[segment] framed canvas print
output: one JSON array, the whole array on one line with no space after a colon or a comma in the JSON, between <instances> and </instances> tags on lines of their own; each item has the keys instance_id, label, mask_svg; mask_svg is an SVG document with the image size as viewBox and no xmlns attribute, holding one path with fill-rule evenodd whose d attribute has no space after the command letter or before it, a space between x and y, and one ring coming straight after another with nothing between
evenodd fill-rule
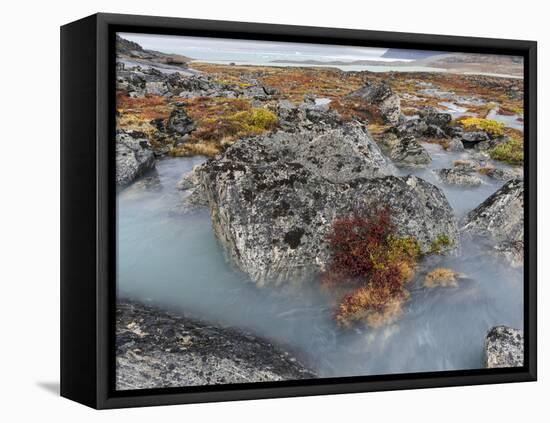
<instances>
[{"instance_id":1,"label":"framed canvas print","mask_svg":"<svg viewBox=\"0 0 550 423\"><path fill-rule=\"evenodd\" d=\"M96 408L105 408L525 381L536 381L536 42L104 14L97 14L61 27L61 223L61 395Z\"/></svg>"}]
</instances>

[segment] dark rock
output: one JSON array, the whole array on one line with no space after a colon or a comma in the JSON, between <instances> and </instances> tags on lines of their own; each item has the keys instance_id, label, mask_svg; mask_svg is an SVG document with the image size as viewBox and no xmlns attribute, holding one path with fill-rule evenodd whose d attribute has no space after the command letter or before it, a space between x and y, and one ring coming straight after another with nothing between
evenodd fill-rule
<instances>
[{"instance_id":1,"label":"dark rock","mask_svg":"<svg viewBox=\"0 0 550 423\"><path fill-rule=\"evenodd\" d=\"M383 119L387 124L394 125L398 125L400 121L401 110L400 105L400 97L394 93L390 86L385 83L381 83L368 81L363 88L349 95L360 97L367 102L372 104L378 106Z\"/></svg>"},{"instance_id":2,"label":"dark rock","mask_svg":"<svg viewBox=\"0 0 550 423\"><path fill-rule=\"evenodd\" d=\"M436 109L431 107L430 108L426 108L419 111L420 118L428 125L432 125L441 128L445 128L452 120L452 116L448 113L440 112Z\"/></svg>"},{"instance_id":3,"label":"dark rock","mask_svg":"<svg viewBox=\"0 0 550 423\"><path fill-rule=\"evenodd\" d=\"M445 131L438 126L430 124L427 127L423 134L425 136L432 138L447 138L447 135Z\"/></svg>"},{"instance_id":4,"label":"dark rock","mask_svg":"<svg viewBox=\"0 0 550 423\"><path fill-rule=\"evenodd\" d=\"M447 135L451 137L452 138L456 138L461 139L464 132L464 130L462 127L458 126L448 126L446 129Z\"/></svg>"},{"instance_id":5,"label":"dark rock","mask_svg":"<svg viewBox=\"0 0 550 423\"><path fill-rule=\"evenodd\" d=\"M312 102L306 101L298 106L287 100L278 101L277 108L278 124L281 129L288 132L295 132L306 129L313 129L315 125L318 129L322 127L331 128L336 128L342 124L342 120L338 113L332 110L327 106L319 106Z\"/></svg>"},{"instance_id":6,"label":"dark rock","mask_svg":"<svg viewBox=\"0 0 550 423\"><path fill-rule=\"evenodd\" d=\"M304 379L317 378L315 374L306 368L293 356L266 340L249 333L200 321L178 314L160 311L154 308L126 301L117 303L116 324L116 390L196 386Z\"/></svg>"},{"instance_id":7,"label":"dark rock","mask_svg":"<svg viewBox=\"0 0 550 423\"><path fill-rule=\"evenodd\" d=\"M166 124L166 131L177 138L181 138L189 134L196 129L196 123L191 119L183 108L180 107L173 110L170 115Z\"/></svg>"},{"instance_id":8,"label":"dark rock","mask_svg":"<svg viewBox=\"0 0 550 423\"><path fill-rule=\"evenodd\" d=\"M523 331L504 326L496 326L489 330L485 340L485 368L499 368L522 367L524 363L524 340Z\"/></svg>"},{"instance_id":9,"label":"dark rock","mask_svg":"<svg viewBox=\"0 0 550 423\"><path fill-rule=\"evenodd\" d=\"M489 137L487 133L483 131L475 131L471 132L464 132L462 135L461 141L463 142L465 148L473 148L477 143L490 140L489 139Z\"/></svg>"},{"instance_id":10,"label":"dark rock","mask_svg":"<svg viewBox=\"0 0 550 423\"><path fill-rule=\"evenodd\" d=\"M407 136L398 141L393 147L390 152L390 157L395 164L406 166L424 166L431 163L431 157L424 147L419 143L416 140L413 136Z\"/></svg>"}]
</instances>

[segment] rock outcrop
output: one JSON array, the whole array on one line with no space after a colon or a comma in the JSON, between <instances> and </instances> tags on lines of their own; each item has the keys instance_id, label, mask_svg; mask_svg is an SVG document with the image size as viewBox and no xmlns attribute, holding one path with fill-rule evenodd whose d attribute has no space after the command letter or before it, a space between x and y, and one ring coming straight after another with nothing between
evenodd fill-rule
<instances>
[{"instance_id":1,"label":"rock outcrop","mask_svg":"<svg viewBox=\"0 0 550 423\"><path fill-rule=\"evenodd\" d=\"M399 123L401 115L400 99L398 95L394 93L390 86L385 83L381 83L368 81L363 88L351 94L351 96L356 96L361 98L365 101L378 107L383 120L388 124L392 125L396 125Z\"/></svg>"},{"instance_id":2,"label":"rock outcrop","mask_svg":"<svg viewBox=\"0 0 550 423\"><path fill-rule=\"evenodd\" d=\"M297 105L287 100L281 100L277 105L277 110L278 124L281 129L288 132L295 132L312 129L316 126L323 126L333 128L340 126L342 122L338 113L328 107L328 105L318 105L313 102L307 102Z\"/></svg>"},{"instance_id":3,"label":"rock outcrop","mask_svg":"<svg viewBox=\"0 0 550 423\"><path fill-rule=\"evenodd\" d=\"M484 174L488 176L497 180L504 181L508 181L512 179L523 179L524 173L522 167L506 168L502 168L488 167L484 169Z\"/></svg>"},{"instance_id":4,"label":"rock outcrop","mask_svg":"<svg viewBox=\"0 0 550 423\"><path fill-rule=\"evenodd\" d=\"M390 157L396 165L407 166L427 166L432 160L427 150L412 136L406 136L395 143L390 151Z\"/></svg>"},{"instance_id":5,"label":"rock outcrop","mask_svg":"<svg viewBox=\"0 0 550 423\"><path fill-rule=\"evenodd\" d=\"M432 107L427 107L419 110L418 116L412 117L400 123L399 125L392 129L394 133L402 137L408 136L412 136L421 138L425 137L430 138L448 138L449 134L448 133L452 128L448 126L452 119L451 115L448 113L440 112L436 109Z\"/></svg>"},{"instance_id":6,"label":"rock outcrop","mask_svg":"<svg viewBox=\"0 0 550 423\"><path fill-rule=\"evenodd\" d=\"M446 235L454 246L457 241L457 225L451 208L442 192L435 186L419 178L387 176L392 169L364 127L356 124L347 124L342 127L319 132L310 131L293 134L281 132L270 135L239 140L221 155L198 168L197 173L208 200L215 234L225 250L227 257L259 284L283 282L291 278L295 280L323 269L329 257L326 236L333 220L358 209L376 209L383 205L390 206L400 236L408 235L416 237L423 251L428 251L438 236Z\"/></svg>"},{"instance_id":7,"label":"rock outcrop","mask_svg":"<svg viewBox=\"0 0 550 423\"><path fill-rule=\"evenodd\" d=\"M451 169L447 168L443 169L438 169L434 170L434 171L443 183L450 185L468 186L473 187L481 185L482 181L480 177L475 174L475 170L473 171L463 168L455 168L457 167Z\"/></svg>"},{"instance_id":8,"label":"rock outcrop","mask_svg":"<svg viewBox=\"0 0 550 423\"><path fill-rule=\"evenodd\" d=\"M469 132L463 132L462 137L461 135L461 140L465 148L475 148L476 145L482 142L488 142L490 138L485 131L473 131Z\"/></svg>"},{"instance_id":9,"label":"rock outcrop","mask_svg":"<svg viewBox=\"0 0 550 423\"><path fill-rule=\"evenodd\" d=\"M523 331L505 326L497 326L490 329L485 340L485 368L492 368L522 367L524 362L524 340Z\"/></svg>"},{"instance_id":10,"label":"rock outcrop","mask_svg":"<svg viewBox=\"0 0 550 423\"><path fill-rule=\"evenodd\" d=\"M116 183L120 186L125 186L149 170L155 168L155 157L149 146L147 138L141 134L135 133L128 133L120 131L116 133Z\"/></svg>"},{"instance_id":11,"label":"rock outcrop","mask_svg":"<svg viewBox=\"0 0 550 423\"><path fill-rule=\"evenodd\" d=\"M122 62L117 70L117 90L125 91L132 97L142 97L149 95L186 98L199 97L220 97L233 98L242 97L262 101L268 100L277 94L276 90L262 85L256 80L244 85L221 82L211 75L199 74L190 70L178 69L178 71L164 72L155 67L137 66L126 66Z\"/></svg>"},{"instance_id":12,"label":"rock outcrop","mask_svg":"<svg viewBox=\"0 0 550 423\"><path fill-rule=\"evenodd\" d=\"M466 223L463 228L463 232L486 237L495 243L495 250L507 257L515 265L521 265L523 261L524 227L524 185L522 179L514 179L509 181L501 188L468 214Z\"/></svg>"},{"instance_id":13,"label":"rock outcrop","mask_svg":"<svg viewBox=\"0 0 550 423\"><path fill-rule=\"evenodd\" d=\"M190 118L184 108L177 104L176 103L176 108L172 111L167 121L166 126L166 132L180 139L181 139L196 129L196 125L194 121Z\"/></svg>"},{"instance_id":14,"label":"rock outcrop","mask_svg":"<svg viewBox=\"0 0 550 423\"><path fill-rule=\"evenodd\" d=\"M116 326L116 388L120 390L177 387L305 379L317 377L313 372L307 369L294 357L266 340L242 331L206 323L177 314L159 311L154 308L126 301L117 303Z\"/></svg>"},{"instance_id":15,"label":"rock outcrop","mask_svg":"<svg viewBox=\"0 0 550 423\"><path fill-rule=\"evenodd\" d=\"M449 151L456 152L460 152L464 151L464 145L460 139L454 138L449 141L447 150Z\"/></svg>"}]
</instances>

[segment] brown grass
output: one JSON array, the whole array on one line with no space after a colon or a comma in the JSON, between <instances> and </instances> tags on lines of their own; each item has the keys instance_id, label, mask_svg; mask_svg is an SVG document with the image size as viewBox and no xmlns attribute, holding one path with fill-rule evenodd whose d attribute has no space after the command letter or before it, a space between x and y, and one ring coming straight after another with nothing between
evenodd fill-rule
<instances>
[{"instance_id":1,"label":"brown grass","mask_svg":"<svg viewBox=\"0 0 550 423\"><path fill-rule=\"evenodd\" d=\"M445 268L436 268L426 275L424 282L424 286L428 288L434 288L439 286L444 287L454 287L458 286L457 281L459 274L451 269Z\"/></svg>"}]
</instances>

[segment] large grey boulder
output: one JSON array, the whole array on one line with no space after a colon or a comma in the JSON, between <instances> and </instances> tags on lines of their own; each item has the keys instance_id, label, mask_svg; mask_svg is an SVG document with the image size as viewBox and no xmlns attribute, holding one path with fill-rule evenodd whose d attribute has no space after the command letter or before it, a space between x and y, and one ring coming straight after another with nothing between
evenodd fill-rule
<instances>
[{"instance_id":1,"label":"large grey boulder","mask_svg":"<svg viewBox=\"0 0 550 423\"><path fill-rule=\"evenodd\" d=\"M524 185L522 179L513 179L504 184L501 188L468 214L466 222L463 228L464 232L488 238L496 244L496 250L505 256L515 265L523 264L524 224Z\"/></svg>"},{"instance_id":2,"label":"large grey boulder","mask_svg":"<svg viewBox=\"0 0 550 423\"><path fill-rule=\"evenodd\" d=\"M214 231L228 258L260 285L306 278L315 272L323 270L329 258L326 236L334 219L349 214L358 209L374 210L385 205L391 208L399 234L416 237L423 251L429 251L433 243L443 234L456 246L458 231L453 212L442 192L435 186L419 178L386 176L393 170L365 129L358 125L349 124L339 128L322 132L311 131L292 134L280 132L275 134L239 140L218 157L202 165L197 172L208 199Z\"/></svg>"},{"instance_id":3,"label":"large grey boulder","mask_svg":"<svg viewBox=\"0 0 550 423\"><path fill-rule=\"evenodd\" d=\"M180 314L162 312L152 307L121 300L117 305L116 322L116 388L120 390L195 386L305 379L318 377L305 367L294 357L279 347L264 339L242 331L192 319Z\"/></svg>"},{"instance_id":4,"label":"large grey boulder","mask_svg":"<svg viewBox=\"0 0 550 423\"><path fill-rule=\"evenodd\" d=\"M522 367L524 362L524 340L523 331L505 326L497 326L490 329L485 340L485 368Z\"/></svg>"},{"instance_id":5,"label":"large grey boulder","mask_svg":"<svg viewBox=\"0 0 550 423\"><path fill-rule=\"evenodd\" d=\"M155 157L149 146L148 141L145 137L140 134L133 134L120 131L116 135L116 181L117 185L122 186L127 185L147 171L155 168Z\"/></svg>"},{"instance_id":6,"label":"large grey boulder","mask_svg":"<svg viewBox=\"0 0 550 423\"><path fill-rule=\"evenodd\" d=\"M398 95L394 93L390 86L383 82L376 82L368 81L363 88L351 94L351 96L356 96L361 98L365 101L374 105L378 106L382 117L385 122L391 125L397 125L400 121L401 112L400 103L400 99Z\"/></svg>"},{"instance_id":7,"label":"large grey boulder","mask_svg":"<svg viewBox=\"0 0 550 423\"><path fill-rule=\"evenodd\" d=\"M394 144L390 152L390 157L396 165L407 166L423 166L428 165L432 161L431 157L425 148L412 136L406 136Z\"/></svg>"}]
</instances>

